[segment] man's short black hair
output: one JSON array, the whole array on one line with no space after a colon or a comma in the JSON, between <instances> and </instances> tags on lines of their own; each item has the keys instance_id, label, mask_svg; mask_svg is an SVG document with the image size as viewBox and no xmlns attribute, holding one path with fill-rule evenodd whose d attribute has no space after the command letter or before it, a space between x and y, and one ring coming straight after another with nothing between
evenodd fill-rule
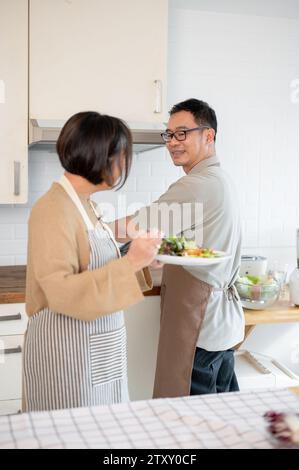
<instances>
[{"instance_id":1,"label":"man's short black hair","mask_svg":"<svg viewBox=\"0 0 299 470\"><path fill-rule=\"evenodd\" d=\"M206 125L214 129L215 133L215 139L216 141L217 127L217 120L215 112L206 102L193 98L186 100L177 104L172 107L170 111L170 115L174 114L181 111L186 111L190 112L193 116L198 125Z\"/></svg>"},{"instance_id":2,"label":"man's short black hair","mask_svg":"<svg viewBox=\"0 0 299 470\"><path fill-rule=\"evenodd\" d=\"M121 179L116 186L119 188L125 183L130 169L132 158L132 138L130 130L123 121L115 117L100 114L93 111L87 111L75 114L67 121L62 129L57 141L56 148L61 163L64 169L70 173L82 176L90 182L96 185L104 181L114 188L113 173L116 164L120 169Z\"/></svg>"}]
</instances>

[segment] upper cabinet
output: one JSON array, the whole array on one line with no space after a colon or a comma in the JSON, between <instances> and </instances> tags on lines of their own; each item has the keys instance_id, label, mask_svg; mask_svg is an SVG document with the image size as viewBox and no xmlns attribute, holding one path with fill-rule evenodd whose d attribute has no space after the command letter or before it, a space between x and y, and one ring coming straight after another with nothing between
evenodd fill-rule
<instances>
[{"instance_id":1,"label":"upper cabinet","mask_svg":"<svg viewBox=\"0 0 299 470\"><path fill-rule=\"evenodd\" d=\"M30 136L28 138L28 120L42 121L45 128L49 122L50 133L54 121L64 121L74 113L84 110L94 110L124 118L133 128L158 126L167 119L166 100L168 0L0 0L0 204L27 202L28 193L27 182L28 143L32 142L31 136L34 124L29 126Z\"/></svg>"},{"instance_id":2,"label":"upper cabinet","mask_svg":"<svg viewBox=\"0 0 299 470\"><path fill-rule=\"evenodd\" d=\"M162 123L167 115L166 104L167 43L168 0L30 0L30 95L29 111L31 119L50 120L66 119L75 113L84 110L94 110L120 117L131 123Z\"/></svg>"},{"instance_id":3,"label":"upper cabinet","mask_svg":"<svg viewBox=\"0 0 299 470\"><path fill-rule=\"evenodd\" d=\"M23 203L27 201L27 183L28 125L28 0L0 0L0 200L0 204L17 203Z\"/></svg>"}]
</instances>

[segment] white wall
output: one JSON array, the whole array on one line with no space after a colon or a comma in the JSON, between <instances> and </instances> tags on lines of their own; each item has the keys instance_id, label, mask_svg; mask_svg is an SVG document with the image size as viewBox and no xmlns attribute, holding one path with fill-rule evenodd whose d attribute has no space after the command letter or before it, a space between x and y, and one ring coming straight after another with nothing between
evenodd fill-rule
<instances>
[{"instance_id":1,"label":"white wall","mask_svg":"<svg viewBox=\"0 0 299 470\"><path fill-rule=\"evenodd\" d=\"M299 105L291 102L290 82L299 76L299 20L246 16L178 9L172 11L170 26L169 104L193 96L207 100L215 109L219 120L218 153L224 165L232 175L239 190L244 230L244 247L253 252L257 251L278 256L280 251L295 265L295 232L299 222L299 187L297 180L299 165Z\"/></svg>"}]
</instances>

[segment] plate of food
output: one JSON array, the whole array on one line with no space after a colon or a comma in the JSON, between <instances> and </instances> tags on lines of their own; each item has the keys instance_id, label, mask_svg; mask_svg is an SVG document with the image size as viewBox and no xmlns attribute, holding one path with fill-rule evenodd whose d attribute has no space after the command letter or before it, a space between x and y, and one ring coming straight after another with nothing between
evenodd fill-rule
<instances>
[{"instance_id":1,"label":"plate of food","mask_svg":"<svg viewBox=\"0 0 299 470\"><path fill-rule=\"evenodd\" d=\"M187 266L206 266L220 263L228 260L231 256L225 252L208 248L198 247L194 241L188 241L183 237L170 236L172 237L163 238L157 255L156 256L156 260L166 264L171 264Z\"/></svg>"}]
</instances>

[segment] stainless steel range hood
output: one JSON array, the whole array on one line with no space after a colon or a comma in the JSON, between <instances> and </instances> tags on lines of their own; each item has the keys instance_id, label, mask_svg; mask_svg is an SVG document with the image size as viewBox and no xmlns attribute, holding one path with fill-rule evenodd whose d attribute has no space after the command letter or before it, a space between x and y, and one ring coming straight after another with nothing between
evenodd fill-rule
<instances>
[{"instance_id":1,"label":"stainless steel range hood","mask_svg":"<svg viewBox=\"0 0 299 470\"><path fill-rule=\"evenodd\" d=\"M51 144L54 146L65 121L61 120L43 120L31 119L29 123L29 147L43 146ZM147 125L143 126L140 128L136 128L137 126L133 124L130 126L133 137L133 149L135 153L140 153L155 149L165 145L160 135L163 130L161 125L159 128L151 128Z\"/></svg>"}]
</instances>

